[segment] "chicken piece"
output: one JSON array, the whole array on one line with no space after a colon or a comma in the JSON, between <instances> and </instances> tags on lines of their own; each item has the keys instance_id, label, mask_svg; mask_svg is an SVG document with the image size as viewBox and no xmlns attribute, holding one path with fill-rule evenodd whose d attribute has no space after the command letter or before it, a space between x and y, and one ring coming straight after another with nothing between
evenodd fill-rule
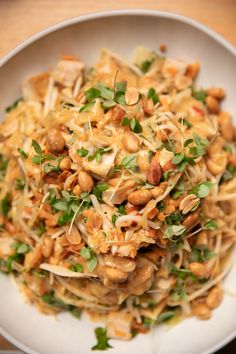
<instances>
[{"instance_id":1,"label":"chicken piece","mask_svg":"<svg viewBox=\"0 0 236 354\"><path fill-rule=\"evenodd\" d=\"M49 81L49 74L47 73L41 73L41 74L34 76L23 82L22 87L23 98L26 100L34 100L38 101L43 102L46 94Z\"/></svg>"},{"instance_id":2,"label":"chicken piece","mask_svg":"<svg viewBox=\"0 0 236 354\"><path fill-rule=\"evenodd\" d=\"M75 60L62 60L58 62L58 63L55 70L52 75L56 81L66 87L73 87L74 84L77 78L81 75L84 68L84 64L82 62Z\"/></svg>"},{"instance_id":3,"label":"chicken piece","mask_svg":"<svg viewBox=\"0 0 236 354\"><path fill-rule=\"evenodd\" d=\"M110 188L104 192L103 193L103 200L110 203L115 204L121 204L123 201L127 199L128 195L135 190L136 186L136 182L131 180L127 180L129 181L126 181L124 185L123 185L117 189L114 187L115 188Z\"/></svg>"},{"instance_id":4,"label":"chicken piece","mask_svg":"<svg viewBox=\"0 0 236 354\"><path fill-rule=\"evenodd\" d=\"M132 315L129 313L127 313L119 311L115 312L109 312L107 319L107 333L108 337L113 338L115 338L124 340L128 340L132 338L131 329Z\"/></svg>"},{"instance_id":5,"label":"chicken piece","mask_svg":"<svg viewBox=\"0 0 236 354\"><path fill-rule=\"evenodd\" d=\"M117 147L113 147L112 151L107 153L103 154L100 162L97 162L96 159L89 161L85 159L83 159L83 165L84 169L91 172L95 177L96 178L100 179L101 178L106 178L111 168L113 167L115 158L117 153Z\"/></svg>"}]
</instances>

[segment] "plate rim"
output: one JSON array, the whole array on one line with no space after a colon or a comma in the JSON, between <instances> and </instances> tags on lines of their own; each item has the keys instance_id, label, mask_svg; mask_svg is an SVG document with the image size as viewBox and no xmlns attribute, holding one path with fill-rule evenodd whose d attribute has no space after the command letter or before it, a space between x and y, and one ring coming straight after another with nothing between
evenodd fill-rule
<instances>
[{"instance_id":1,"label":"plate rim","mask_svg":"<svg viewBox=\"0 0 236 354\"><path fill-rule=\"evenodd\" d=\"M147 9L131 9L123 9L102 11L89 13L77 16L61 21L42 30L29 37L5 54L0 60L0 69L12 59L13 57L38 40L56 31L78 23L84 22L95 19L106 18L116 16L133 16L137 15L163 18L175 20L189 25L197 29L206 34L220 44L232 54L236 57L236 47L221 35L210 28L206 25L198 21L186 16L172 12ZM39 353L27 345L21 342L12 335L7 332L1 325L0 327L0 334L17 347L27 353L32 354L39 354ZM218 350L226 345L236 337L236 327L229 335L201 354L210 354Z\"/></svg>"}]
</instances>

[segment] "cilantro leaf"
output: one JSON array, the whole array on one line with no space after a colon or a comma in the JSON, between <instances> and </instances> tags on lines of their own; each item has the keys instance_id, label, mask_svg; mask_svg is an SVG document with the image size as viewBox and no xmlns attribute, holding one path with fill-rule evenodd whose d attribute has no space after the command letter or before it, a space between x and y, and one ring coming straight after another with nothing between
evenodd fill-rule
<instances>
[{"instance_id":1,"label":"cilantro leaf","mask_svg":"<svg viewBox=\"0 0 236 354\"><path fill-rule=\"evenodd\" d=\"M28 157L27 153L23 150L24 149L19 148L17 149L23 159L29 158Z\"/></svg>"},{"instance_id":2,"label":"cilantro leaf","mask_svg":"<svg viewBox=\"0 0 236 354\"><path fill-rule=\"evenodd\" d=\"M217 228L217 224L215 220L209 219L204 225L203 227L204 229L215 230Z\"/></svg>"},{"instance_id":3,"label":"cilantro leaf","mask_svg":"<svg viewBox=\"0 0 236 354\"><path fill-rule=\"evenodd\" d=\"M2 199L1 204L1 211L3 216L6 217L7 217L9 212L11 208L11 202L10 195L9 193Z\"/></svg>"},{"instance_id":4,"label":"cilantro leaf","mask_svg":"<svg viewBox=\"0 0 236 354\"><path fill-rule=\"evenodd\" d=\"M107 332L105 328L99 327L95 329L95 333L97 341L97 344L90 349L95 350L106 350L113 347L109 344L109 338L107 336Z\"/></svg>"},{"instance_id":5,"label":"cilantro leaf","mask_svg":"<svg viewBox=\"0 0 236 354\"><path fill-rule=\"evenodd\" d=\"M179 236L183 234L186 230L186 227L182 225L171 225L167 227L164 233L163 238L166 238L172 240L172 237L175 236Z\"/></svg>"},{"instance_id":6,"label":"cilantro leaf","mask_svg":"<svg viewBox=\"0 0 236 354\"><path fill-rule=\"evenodd\" d=\"M152 99L154 104L158 103L159 102L159 98L157 94L156 93L156 92L154 88L150 88L148 92L147 98L148 96L149 100L150 98Z\"/></svg>"},{"instance_id":7,"label":"cilantro leaf","mask_svg":"<svg viewBox=\"0 0 236 354\"><path fill-rule=\"evenodd\" d=\"M22 179L18 178L16 181L16 190L23 190L25 186L25 182L24 179Z\"/></svg>"},{"instance_id":8,"label":"cilantro leaf","mask_svg":"<svg viewBox=\"0 0 236 354\"><path fill-rule=\"evenodd\" d=\"M200 101L205 104L206 102L206 95L204 91L202 90L198 91L193 91L192 96L193 94L193 96L196 100Z\"/></svg>"},{"instance_id":9,"label":"cilantro leaf","mask_svg":"<svg viewBox=\"0 0 236 354\"><path fill-rule=\"evenodd\" d=\"M141 69L143 73L147 73L153 61L154 60L144 60L146 61L142 62L141 67Z\"/></svg>"},{"instance_id":10,"label":"cilantro leaf","mask_svg":"<svg viewBox=\"0 0 236 354\"><path fill-rule=\"evenodd\" d=\"M109 188L108 184L104 182L101 182L97 184L92 191L92 195L93 193L97 198L100 202L102 198L102 193L108 189Z\"/></svg>"},{"instance_id":11,"label":"cilantro leaf","mask_svg":"<svg viewBox=\"0 0 236 354\"><path fill-rule=\"evenodd\" d=\"M18 98L17 100L13 102L13 104L5 108L5 112L8 113L12 111L12 110L16 108L19 102L22 101L22 98Z\"/></svg>"},{"instance_id":12,"label":"cilantro leaf","mask_svg":"<svg viewBox=\"0 0 236 354\"><path fill-rule=\"evenodd\" d=\"M96 98L100 97L100 90L94 87L92 87L88 89L85 93L86 100L89 101L94 100Z\"/></svg>"},{"instance_id":13,"label":"cilantro leaf","mask_svg":"<svg viewBox=\"0 0 236 354\"><path fill-rule=\"evenodd\" d=\"M75 272L83 272L84 270L83 265L79 263L78 263L71 265L70 269Z\"/></svg>"},{"instance_id":14,"label":"cilantro leaf","mask_svg":"<svg viewBox=\"0 0 236 354\"><path fill-rule=\"evenodd\" d=\"M32 145L35 151L38 155L42 155L42 150L40 146L37 142L38 141L32 140Z\"/></svg>"},{"instance_id":15,"label":"cilantro leaf","mask_svg":"<svg viewBox=\"0 0 236 354\"><path fill-rule=\"evenodd\" d=\"M126 156L122 159L121 163L121 167L123 167L123 168L131 170L133 172L135 172L137 167L136 162L136 154L130 154Z\"/></svg>"},{"instance_id":16,"label":"cilantro leaf","mask_svg":"<svg viewBox=\"0 0 236 354\"><path fill-rule=\"evenodd\" d=\"M213 183L208 181L204 182L203 182L197 185L192 189L191 193L196 195L199 199L207 197L210 191L213 186Z\"/></svg>"},{"instance_id":17,"label":"cilantro leaf","mask_svg":"<svg viewBox=\"0 0 236 354\"><path fill-rule=\"evenodd\" d=\"M89 151L86 149L82 147L83 148L81 148L76 151L79 156L81 157L85 157L88 155Z\"/></svg>"},{"instance_id":18,"label":"cilantro leaf","mask_svg":"<svg viewBox=\"0 0 236 354\"><path fill-rule=\"evenodd\" d=\"M142 131L142 127L138 120L134 118L134 120L133 118L130 122L130 126L133 132L137 133L141 133Z\"/></svg>"}]
</instances>

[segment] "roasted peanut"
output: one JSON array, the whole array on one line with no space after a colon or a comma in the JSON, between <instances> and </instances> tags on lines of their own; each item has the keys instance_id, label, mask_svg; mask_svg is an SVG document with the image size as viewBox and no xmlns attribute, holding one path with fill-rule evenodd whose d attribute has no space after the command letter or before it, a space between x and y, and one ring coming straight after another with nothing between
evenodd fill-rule
<instances>
[{"instance_id":1,"label":"roasted peanut","mask_svg":"<svg viewBox=\"0 0 236 354\"><path fill-rule=\"evenodd\" d=\"M234 137L234 131L232 122L232 118L230 114L226 112L221 112L219 115L218 122L219 120L220 129L222 136L228 141L232 141Z\"/></svg>"},{"instance_id":2,"label":"roasted peanut","mask_svg":"<svg viewBox=\"0 0 236 354\"><path fill-rule=\"evenodd\" d=\"M111 118L113 122L117 122L119 123L124 117L126 112L120 105L116 105L112 110Z\"/></svg>"},{"instance_id":3,"label":"roasted peanut","mask_svg":"<svg viewBox=\"0 0 236 354\"><path fill-rule=\"evenodd\" d=\"M220 111L220 107L219 103L217 99L211 96L207 96L206 99L206 103L208 108L210 112L214 114L218 114Z\"/></svg>"},{"instance_id":4,"label":"roasted peanut","mask_svg":"<svg viewBox=\"0 0 236 354\"><path fill-rule=\"evenodd\" d=\"M196 77L200 68L200 66L199 62L194 62L196 63L189 64L186 71L185 75L193 79Z\"/></svg>"},{"instance_id":5,"label":"roasted peanut","mask_svg":"<svg viewBox=\"0 0 236 354\"><path fill-rule=\"evenodd\" d=\"M60 152L64 149L65 143L64 139L60 131L56 129L52 129L48 132L47 137L47 141L48 147L51 152Z\"/></svg>"},{"instance_id":6,"label":"roasted peanut","mask_svg":"<svg viewBox=\"0 0 236 354\"><path fill-rule=\"evenodd\" d=\"M74 224L71 229L72 230L69 230L69 228L66 229L66 237L69 243L73 245L77 245L81 243L81 237L80 233L78 229ZM68 231L72 231L70 232Z\"/></svg>"},{"instance_id":7,"label":"roasted peanut","mask_svg":"<svg viewBox=\"0 0 236 354\"><path fill-rule=\"evenodd\" d=\"M217 175L225 171L225 170L227 163L227 156L226 152L223 151L207 158L206 163L207 166L209 171L214 175Z\"/></svg>"},{"instance_id":8,"label":"roasted peanut","mask_svg":"<svg viewBox=\"0 0 236 354\"><path fill-rule=\"evenodd\" d=\"M191 211L193 208L198 206L200 202L200 199L193 194L188 194L180 203L179 208L182 212L184 215Z\"/></svg>"},{"instance_id":9,"label":"roasted peanut","mask_svg":"<svg viewBox=\"0 0 236 354\"><path fill-rule=\"evenodd\" d=\"M66 157L62 159L59 165L59 166L62 171L66 170L70 170L71 166L71 161L69 157Z\"/></svg>"},{"instance_id":10,"label":"roasted peanut","mask_svg":"<svg viewBox=\"0 0 236 354\"><path fill-rule=\"evenodd\" d=\"M157 186L150 190L152 194L153 197L156 198L157 198L162 195L164 191L163 190L160 186Z\"/></svg>"},{"instance_id":11,"label":"roasted peanut","mask_svg":"<svg viewBox=\"0 0 236 354\"><path fill-rule=\"evenodd\" d=\"M185 218L182 224L187 228L193 227L197 222L198 220L198 213L196 212L194 212L192 213L186 217Z\"/></svg>"},{"instance_id":12,"label":"roasted peanut","mask_svg":"<svg viewBox=\"0 0 236 354\"><path fill-rule=\"evenodd\" d=\"M119 269L108 266L104 266L103 268L103 272L105 277L106 278L110 281L120 283L122 283L126 281L128 277L128 273L123 271Z\"/></svg>"},{"instance_id":13,"label":"roasted peanut","mask_svg":"<svg viewBox=\"0 0 236 354\"><path fill-rule=\"evenodd\" d=\"M206 305L211 309L213 309L219 306L221 302L223 297L223 293L221 289L219 287L215 287L213 288L212 288L207 296L206 301Z\"/></svg>"},{"instance_id":14,"label":"roasted peanut","mask_svg":"<svg viewBox=\"0 0 236 354\"><path fill-rule=\"evenodd\" d=\"M190 270L195 276L200 277L204 277L206 274L206 267L203 263L197 262L193 262L189 264L189 268Z\"/></svg>"},{"instance_id":15,"label":"roasted peanut","mask_svg":"<svg viewBox=\"0 0 236 354\"><path fill-rule=\"evenodd\" d=\"M222 88L212 87L213 88L209 88L205 90L207 94L208 95L213 97L219 100L223 99L225 96L225 92Z\"/></svg>"},{"instance_id":16,"label":"roasted peanut","mask_svg":"<svg viewBox=\"0 0 236 354\"><path fill-rule=\"evenodd\" d=\"M144 188L135 191L130 194L129 193L128 200L129 202L134 205L142 205L148 203L151 198L152 198L152 193L149 191L151 190L145 189Z\"/></svg>"},{"instance_id":17,"label":"roasted peanut","mask_svg":"<svg viewBox=\"0 0 236 354\"><path fill-rule=\"evenodd\" d=\"M173 205L168 205L167 207L166 205L165 212L166 214L170 214L174 212L175 210L175 206Z\"/></svg>"},{"instance_id":18,"label":"roasted peanut","mask_svg":"<svg viewBox=\"0 0 236 354\"><path fill-rule=\"evenodd\" d=\"M198 318L202 320L208 320L211 316L211 311L207 305L203 303L198 303L200 304L196 304L193 308L193 314Z\"/></svg>"},{"instance_id":19,"label":"roasted peanut","mask_svg":"<svg viewBox=\"0 0 236 354\"><path fill-rule=\"evenodd\" d=\"M125 100L127 105L134 105L138 102L139 98L139 93L137 89L135 88L128 88L125 94Z\"/></svg>"},{"instance_id":20,"label":"roasted peanut","mask_svg":"<svg viewBox=\"0 0 236 354\"><path fill-rule=\"evenodd\" d=\"M207 151L209 155L213 155L219 152L221 152L225 143L224 138L222 136L218 136L214 141L209 147L207 150Z\"/></svg>"},{"instance_id":21,"label":"roasted peanut","mask_svg":"<svg viewBox=\"0 0 236 354\"><path fill-rule=\"evenodd\" d=\"M133 153L138 151L139 149L139 141L138 137L134 134L130 132L125 132L123 136L122 141L123 145L128 152Z\"/></svg>"},{"instance_id":22,"label":"roasted peanut","mask_svg":"<svg viewBox=\"0 0 236 354\"><path fill-rule=\"evenodd\" d=\"M45 236L42 247L42 255L46 258L50 257L53 251L54 244L54 240L50 237L49 236Z\"/></svg>"},{"instance_id":23,"label":"roasted peanut","mask_svg":"<svg viewBox=\"0 0 236 354\"><path fill-rule=\"evenodd\" d=\"M105 264L111 267L121 270L125 272L129 272L133 271L136 267L136 262L133 260L129 258L116 256L108 255L106 255L104 259Z\"/></svg>"},{"instance_id":24,"label":"roasted peanut","mask_svg":"<svg viewBox=\"0 0 236 354\"><path fill-rule=\"evenodd\" d=\"M139 167L140 171L145 172L147 172L148 168L149 168L150 164L148 160L148 156L146 155L138 155L137 160L137 166Z\"/></svg>"},{"instance_id":25,"label":"roasted peanut","mask_svg":"<svg viewBox=\"0 0 236 354\"><path fill-rule=\"evenodd\" d=\"M161 167L157 160L154 158L153 158L147 172L147 180L149 183L154 185L157 186L160 182L162 175L163 172Z\"/></svg>"},{"instance_id":26,"label":"roasted peanut","mask_svg":"<svg viewBox=\"0 0 236 354\"><path fill-rule=\"evenodd\" d=\"M152 99L150 98L149 100L147 97L143 96L142 99L142 106L144 113L146 113L148 115L152 115L154 111L154 103Z\"/></svg>"},{"instance_id":27,"label":"roasted peanut","mask_svg":"<svg viewBox=\"0 0 236 354\"><path fill-rule=\"evenodd\" d=\"M208 240L206 231L202 231L198 234L197 238L196 243L196 245L206 245L208 244Z\"/></svg>"},{"instance_id":28,"label":"roasted peanut","mask_svg":"<svg viewBox=\"0 0 236 354\"><path fill-rule=\"evenodd\" d=\"M91 190L94 186L94 182L93 179L90 174L85 171L80 171L78 175L78 182L80 187L82 191L83 192L87 192Z\"/></svg>"},{"instance_id":29,"label":"roasted peanut","mask_svg":"<svg viewBox=\"0 0 236 354\"><path fill-rule=\"evenodd\" d=\"M78 185L76 185L73 189L73 193L75 196L80 197L80 196L82 192L81 187Z\"/></svg>"}]
</instances>

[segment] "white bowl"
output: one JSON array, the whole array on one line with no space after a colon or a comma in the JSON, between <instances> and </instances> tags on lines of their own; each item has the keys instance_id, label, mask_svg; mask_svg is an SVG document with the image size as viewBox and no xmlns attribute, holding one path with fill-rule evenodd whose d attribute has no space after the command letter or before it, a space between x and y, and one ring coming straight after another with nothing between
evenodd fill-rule
<instances>
[{"instance_id":1,"label":"white bowl","mask_svg":"<svg viewBox=\"0 0 236 354\"><path fill-rule=\"evenodd\" d=\"M40 72L55 64L62 54L78 54L85 63L90 64L95 63L100 47L106 47L131 61L135 46L141 45L154 50L158 50L160 44L165 43L168 47L168 56L192 60L199 59L202 66L198 80L200 85L216 85L224 88L228 94L223 105L231 112L236 115L235 96L236 68L236 49L221 37L206 27L190 19L175 14L143 10L122 10L93 14L71 19L51 27L27 40L0 60L0 111L3 117L4 108L13 102L20 94L20 85L21 81L32 74ZM5 275L0 275L0 291L1 295L0 310L0 332L21 349L29 353L70 354L83 354L90 353L90 349L95 342L93 330L97 325L92 324L86 317L79 321L73 318L68 314L62 314L58 318L42 315L32 306L25 304L21 296L10 280ZM145 335L140 335L130 342L110 341L114 348L109 351L114 354L127 353L195 354L209 353L218 349L232 339L236 334L236 299L231 296L225 295L222 305L214 312L211 320L204 322L191 318L171 328L161 327L155 329L152 333ZM234 266L225 283L228 289L236 291L236 266Z\"/></svg>"}]
</instances>

